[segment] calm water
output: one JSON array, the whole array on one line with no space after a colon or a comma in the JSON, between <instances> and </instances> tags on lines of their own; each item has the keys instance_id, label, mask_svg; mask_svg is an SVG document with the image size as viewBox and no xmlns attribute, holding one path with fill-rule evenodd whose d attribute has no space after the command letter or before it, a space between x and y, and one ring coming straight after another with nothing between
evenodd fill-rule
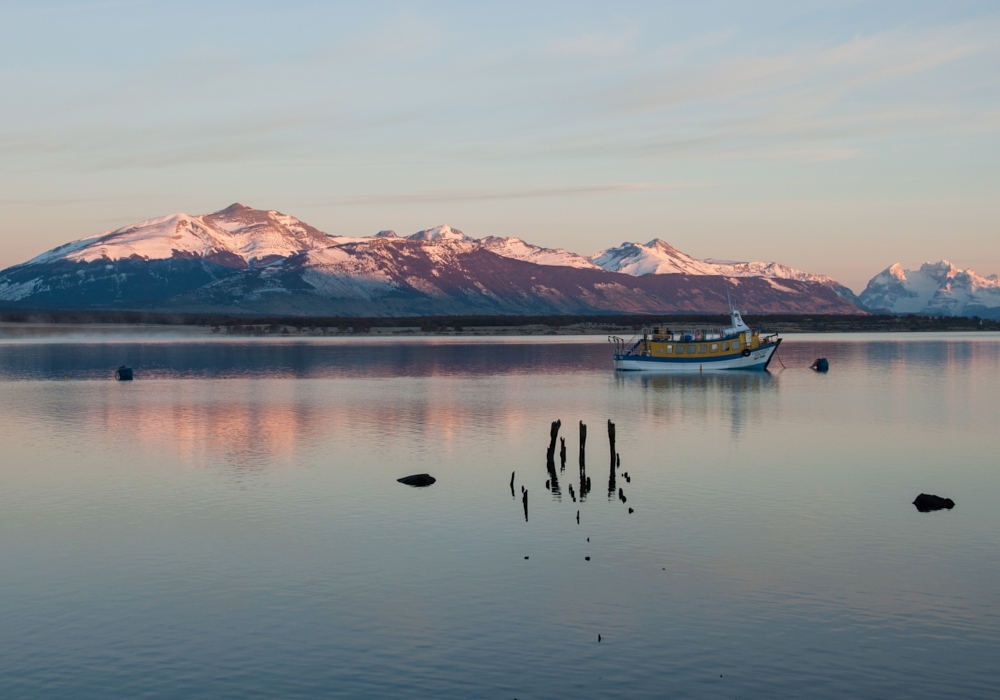
<instances>
[{"instance_id":1,"label":"calm water","mask_svg":"<svg viewBox=\"0 0 1000 700\"><path fill-rule=\"evenodd\" d=\"M1000 680L1000 434L1000 336L814 336L787 339L771 372L674 377L614 374L604 339L537 339L485 342L0 343L0 698L420 697L425 698L885 698L996 697ZM556 493L545 488L549 422L560 418L569 456ZM579 503L578 431L580 419L589 426L586 457L593 490ZM922 491L955 499L955 510L921 514L909 503ZM622 465L611 498L607 418L615 420ZM430 489L406 488L396 478L423 471L438 478ZM118 384L108 378L121 361L135 366L137 381ZM832 361L826 376L805 369L819 355ZM528 519L522 509L521 486L529 490Z\"/></svg>"}]
</instances>

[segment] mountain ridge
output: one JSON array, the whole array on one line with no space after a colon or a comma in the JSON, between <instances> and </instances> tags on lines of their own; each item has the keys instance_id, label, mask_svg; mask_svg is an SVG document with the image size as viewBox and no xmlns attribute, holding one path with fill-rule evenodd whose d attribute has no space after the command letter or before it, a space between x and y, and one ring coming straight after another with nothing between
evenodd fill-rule
<instances>
[{"instance_id":1,"label":"mountain ridge","mask_svg":"<svg viewBox=\"0 0 1000 700\"><path fill-rule=\"evenodd\" d=\"M656 238L645 245L627 243L587 257L561 249L544 248L513 237L475 238L444 224L401 237L389 229L366 237L333 236L276 210L257 210L238 203L216 212L195 216L178 213L137 223L60 246L0 272L0 301L21 305L34 304L95 308L153 307L198 310L225 308L245 312L294 310L305 313L336 313L346 309L351 315L460 313L701 312L724 309L727 289L749 311L776 313L865 313L853 300L838 291L836 281L775 263L735 263L695 260Z\"/></svg>"},{"instance_id":2,"label":"mountain ridge","mask_svg":"<svg viewBox=\"0 0 1000 700\"><path fill-rule=\"evenodd\" d=\"M916 270L905 270L900 263L895 263L873 277L859 297L865 305L872 309L900 314L909 313L922 315L977 316L983 318L1000 319L1000 278L995 274L984 278L971 269L962 270L946 260L935 262L925 262Z\"/></svg>"}]
</instances>

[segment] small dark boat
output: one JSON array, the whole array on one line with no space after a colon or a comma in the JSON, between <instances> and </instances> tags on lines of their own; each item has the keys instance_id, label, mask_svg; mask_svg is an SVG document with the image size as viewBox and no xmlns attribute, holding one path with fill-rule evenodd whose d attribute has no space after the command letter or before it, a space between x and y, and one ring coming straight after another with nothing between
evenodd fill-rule
<instances>
[{"instance_id":1,"label":"small dark boat","mask_svg":"<svg viewBox=\"0 0 1000 700\"><path fill-rule=\"evenodd\" d=\"M133 380L133 372L132 368L122 365L115 371L115 379L121 381L129 381Z\"/></svg>"}]
</instances>

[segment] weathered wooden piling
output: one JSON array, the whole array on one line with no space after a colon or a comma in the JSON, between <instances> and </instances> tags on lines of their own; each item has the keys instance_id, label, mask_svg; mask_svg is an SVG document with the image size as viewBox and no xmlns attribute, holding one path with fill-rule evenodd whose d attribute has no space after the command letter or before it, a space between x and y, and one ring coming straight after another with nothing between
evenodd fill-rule
<instances>
[{"instance_id":1,"label":"weathered wooden piling","mask_svg":"<svg viewBox=\"0 0 1000 700\"><path fill-rule=\"evenodd\" d=\"M558 433L561 426L561 419L551 423L550 432L550 443L547 452L547 463L550 468L554 468L554 458Z\"/></svg>"},{"instance_id":2,"label":"weathered wooden piling","mask_svg":"<svg viewBox=\"0 0 1000 700\"><path fill-rule=\"evenodd\" d=\"M560 437L560 452L561 470L565 470L567 452L566 454L566 443L564 437Z\"/></svg>"},{"instance_id":3,"label":"weathered wooden piling","mask_svg":"<svg viewBox=\"0 0 1000 700\"><path fill-rule=\"evenodd\" d=\"M616 428L614 423L609 418L607 427L610 445L610 456L612 469L614 469L616 462Z\"/></svg>"},{"instance_id":4,"label":"weathered wooden piling","mask_svg":"<svg viewBox=\"0 0 1000 700\"><path fill-rule=\"evenodd\" d=\"M580 420L579 427L580 440L579 453L579 464L581 468L585 468L585 446L587 434L587 426Z\"/></svg>"},{"instance_id":5,"label":"weathered wooden piling","mask_svg":"<svg viewBox=\"0 0 1000 700\"><path fill-rule=\"evenodd\" d=\"M528 521L528 494L527 490L522 487L523 493L522 500L524 513L526 522Z\"/></svg>"}]
</instances>

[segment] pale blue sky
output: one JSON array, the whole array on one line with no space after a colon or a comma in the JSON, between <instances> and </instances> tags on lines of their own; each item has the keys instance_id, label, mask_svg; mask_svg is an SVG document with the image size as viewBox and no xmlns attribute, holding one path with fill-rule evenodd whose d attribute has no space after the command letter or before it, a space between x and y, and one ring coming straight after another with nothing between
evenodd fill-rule
<instances>
[{"instance_id":1,"label":"pale blue sky","mask_svg":"<svg viewBox=\"0 0 1000 700\"><path fill-rule=\"evenodd\" d=\"M387 227L404 234L446 222L476 237L507 234L589 255L611 245L660 237L694 256L775 261L834 276L857 290L888 264L946 258L985 274L1000 272L1000 7L996 2L620 2L610 3L48 2L0 2L0 268L70 240L174 211L202 214L237 202L289 212L332 234L369 235Z\"/></svg>"}]
</instances>

